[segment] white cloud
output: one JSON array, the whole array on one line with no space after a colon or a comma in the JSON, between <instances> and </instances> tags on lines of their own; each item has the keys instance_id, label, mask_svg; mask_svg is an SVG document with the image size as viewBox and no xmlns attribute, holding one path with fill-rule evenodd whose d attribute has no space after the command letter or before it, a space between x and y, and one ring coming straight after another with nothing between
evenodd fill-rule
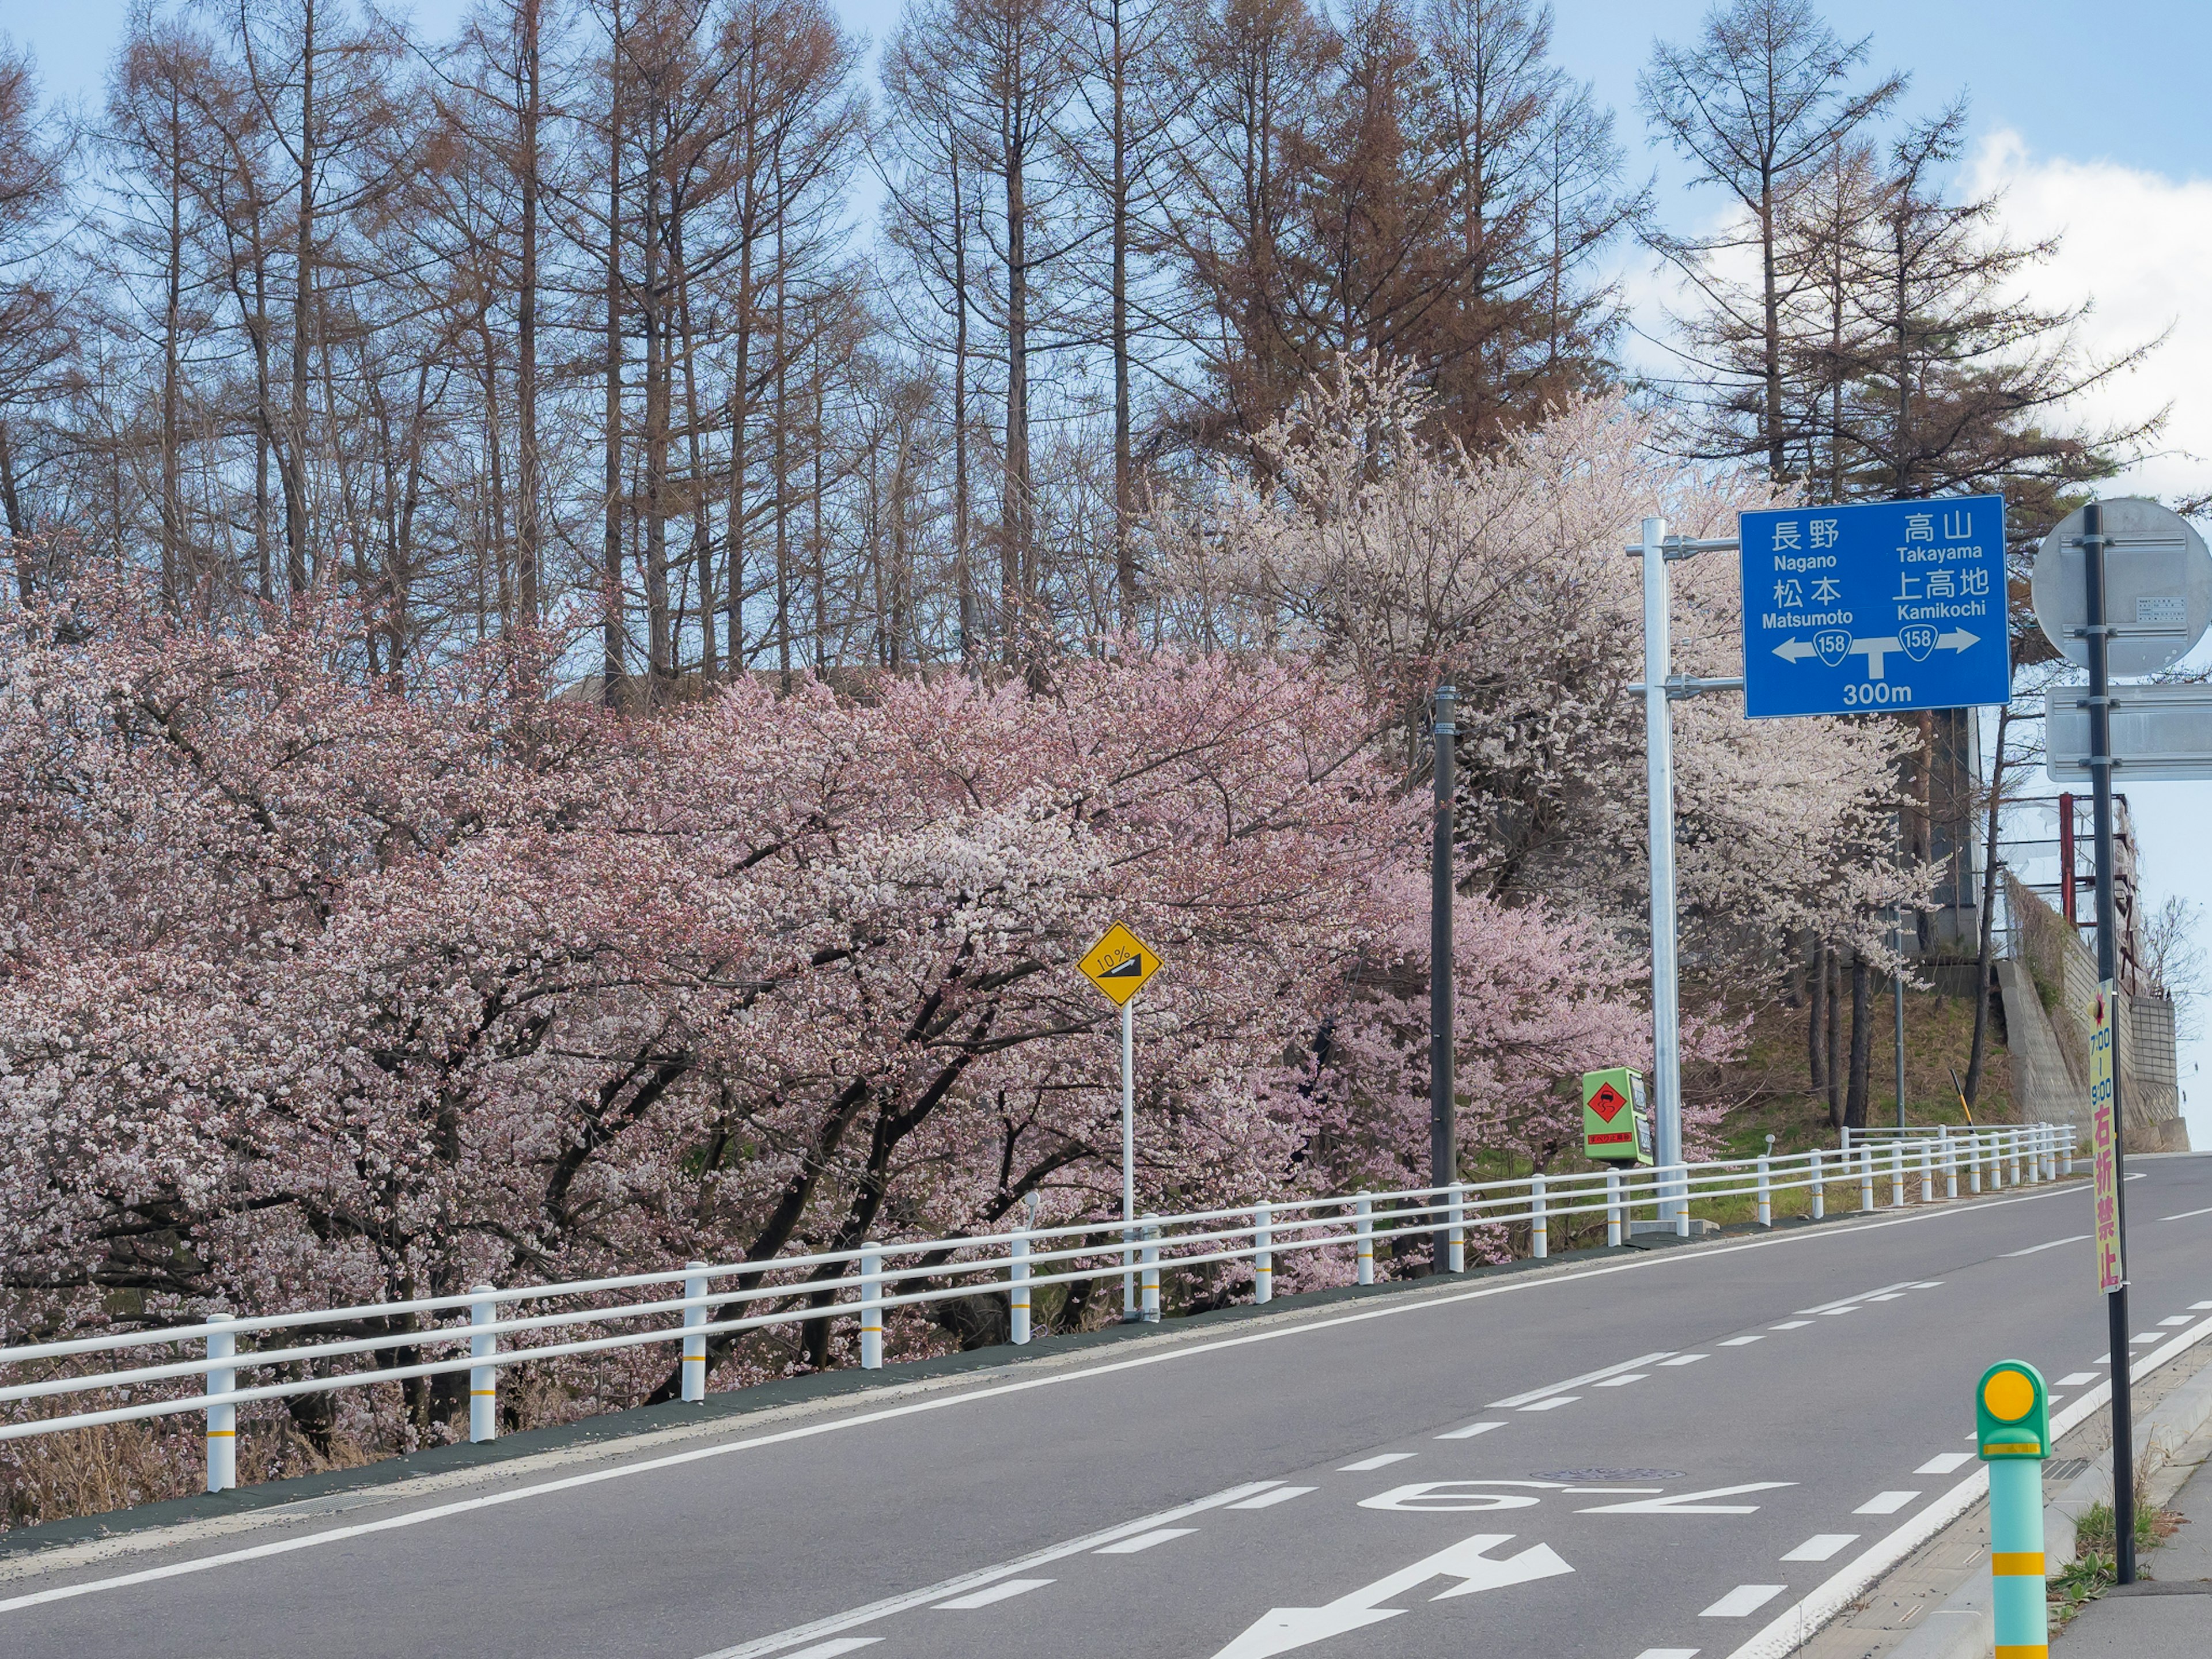
<instances>
[{"instance_id":1,"label":"white cloud","mask_svg":"<svg viewBox=\"0 0 2212 1659\"><path fill-rule=\"evenodd\" d=\"M2116 356L2172 327L2169 337L2137 371L2116 378L2083 399L2083 414L2102 421L2132 422L2168 404L2172 412L2158 451L2106 489L2106 493L2198 494L2212 484L2212 316L2196 301L2212 267L2212 180L2175 179L2109 162L2036 155L2017 134L2002 130L1985 141L1972 160L1965 185L1972 194L2002 191L2001 217L2008 234L2021 241L2058 238L2057 254L2030 281L2033 299L2052 308L2093 301L2080 337L2097 356Z\"/></svg>"}]
</instances>

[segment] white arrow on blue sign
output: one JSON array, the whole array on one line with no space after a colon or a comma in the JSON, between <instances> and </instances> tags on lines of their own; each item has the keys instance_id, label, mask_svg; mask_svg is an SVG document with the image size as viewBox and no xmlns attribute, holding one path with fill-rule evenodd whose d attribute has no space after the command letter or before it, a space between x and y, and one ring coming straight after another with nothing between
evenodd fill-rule
<instances>
[{"instance_id":1,"label":"white arrow on blue sign","mask_svg":"<svg viewBox=\"0 0 2212 1659\"><path fill-rule=\"evenodd\" d=\"M2002 498L1990 496L1753 512L1741 515L1746 714L1754 718L2002 704L2010 694Z\"/></svg>"}]
</instances>

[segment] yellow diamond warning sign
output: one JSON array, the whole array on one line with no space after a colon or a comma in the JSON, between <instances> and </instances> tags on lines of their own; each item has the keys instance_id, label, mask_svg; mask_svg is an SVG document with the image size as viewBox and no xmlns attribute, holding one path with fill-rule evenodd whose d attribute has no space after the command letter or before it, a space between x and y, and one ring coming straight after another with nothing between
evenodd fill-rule
<instances>
[{"instance_id":1,"label":"yellow diamond warning sign","mask_svg":"<svg viewBox=\"0 0 2212 1659\"><path fill-rule=\"evenodd\" d=\"M1116 921L1082 957L1078 966L1104 996L1117 1007L1125 1005L1161 966L1158 957L1124 925Z\"/></svg>"}]
</instances>

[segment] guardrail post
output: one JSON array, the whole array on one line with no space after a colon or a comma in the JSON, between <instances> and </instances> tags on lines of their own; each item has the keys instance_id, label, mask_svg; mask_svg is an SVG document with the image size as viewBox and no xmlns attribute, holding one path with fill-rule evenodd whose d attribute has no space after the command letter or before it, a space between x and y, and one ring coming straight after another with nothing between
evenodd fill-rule
<instances>
[{"instance_id":1,"label":"guardrail post","mask_svg":"<svg viewBox=\"0 0 2212 1659\"><path fill-rule=\"evenodd\" d=\"M2021 1132L2016 1129L2006 1131L2007 1169L2007 1184L2015 1188L2021 1183Z\"/></svg>"},{"instance_id":2,"label":"guardrail post","mask_svg":"<svg viewBox=\"0 0 2212 1659\"><path fill-rule=\"evenodd\" d=\"M1825 1217L1825 1189L1822 1152L1815 1147L1809 1152L1810 1211L1812 1219L1820 1220Z\"/></svg>"},{"instance_id":3,"label":"guardrail post","mask_svg":"<svg viewBox=\"0 0 2212 1659\"><path fill-rule=\"evenodd\" d=\"M1933 1150L1929 1144L1923 1140L1921 1146L1920 1166L1921 1203L1932 1203L1934 1197L1933 1169Z\"/></svg>"},{"instance_id":4,"label":"guardrail post","mask_svg":"<svg viewBox=\"0 0 2212 1659\"><path fill-rule=\"evenodd\" d=\"M1687 1237L1690 1234L1690 1185L1687 1164L1673 1165L1669 1173L1674 1194L1677 1200L1675 1211L1675 1231L1678 1237Z\"/></svg>"},{"instance_id":5,"label":"guardrail post","mask_svg":"<svg viewBox=\"0 0 2212 1659\"><path fill-rule=\"evenodd\" d=\"M1140 1253L1140 1316L1143 1322L1158 1323L1161 1316L1160 1283L1158 1241L1159 1235L1159 1226L1157 1216L1148 1215L1140 1221L1140 1237L1144 1242Z\"/></svg>"},{"instance_id":6,"label":"guardrail post","mask_svg":"<svg viewBox=\"0 0 2212 1659\"><path fill-rule=\"evenodd\" d=\"M2045 1124L2041 1130L2042 1150L2044 1164L2043 1178L2046 1182L2055 1181L2057 1177L2055 1127Z\"/></svg>"},{"instance_id":7,"label":"guardrail post","mask_svg":"<svg viewBox=\"0 0 2212 1659\"><path fill-rule=\"evenodd\" d=\"M864 1370L882 1368L883 1332L882 1254L879 1245L864 1242L860 1255L860 1365Z\"/></svg>"},{"instance_id":8,"label":"guardrail post","mask_svg":"<svg viewBox=\"0 0 2212 1659\"><path fill-rule=\"evenodd\" d=\"M470 1440L473 1444L491 1442L497 1435L497 1367L487 1364L472 1366L469 1374L470 1405L469 1409ZM495 1287L487 1283L471 1287L471 1294L470 1321L472 1327L489 1326L497 1322L499 1306L493 1297ZM497 1336L478 1331L470 1337L470 1354L472 1360L488 1360L498 1352ZM688 1389L690 1370L686 1367L685 1382Z\"/></svg>"},{"instance_id":9,"label":"guardrail post","mask_svg":"<svg viewBox=\"0 0 2212 1659\"><path fill-rule=\"evenodd\" d=\"M1980 1153L1981 1138L1978 1133L1970 1131L1966 1138L1968 1164L1969 1191L1972 1195L1979 1195L1983 1189L1983 1180Z\"/></svg>"},{"instance_id":10,"label":"guardrail post","mask_svg":"<svg viewBox=\"0 0 2212 1659\"><path fill-rule=\"evenodd\" d=\"M227 1403L206 1407L206 1490L212 1494L236 1486L235 1444L235 1405ZM213 1362L229 1360L235 1354L234 1336L228 1331L213 1331L206 1337L206 1356L210 1364L205 1374L205 1393L210 1396L232 1392L235 1387L235 1370ZM228 1325L235 1317L227 1311L207 1315L207 1323Z\"/></svg>"},{"instance_id":11,"label":"guardrail post","mask_svg":"<svg viewBox=\"0 0 2212 1659\"><path fill-rule=\"evenodd\" d=\"M1012 1345L1024 1346L1030 1340L1030 1238L1026 1230L1017 1230L1010 1242L1009 1336Z\"/></svg>"},{"instance_id":12,"label":"guardrail post","mask_svg":"<svg viewBox=\"0 0 2212 1659\"><path fill-rule=\"evenodd\" d=\"M1901 1207L1905 1204L1904 1142L1894 1140L1892 1144L1891 1168L1892 1207Z\"/></svg>"},{"instance_id":13,"label":"guardrail post","mask_svg":"<svg viewBox=\"0 0 2212 1659\"><path fill-rule=\"evenodd\" d=\"M1462 1183L1455 1182L1449 1185L1447 1200L1449 1271L1458 1275L1465 1271L1466 1233L1464 1212L1464 1188Z\"/></svg>"},{"instance_id":14,"label":"guardrail post","mask_svg":"<svg viewBox=\"0 0 2212 1659\"><path fill-rule=\"evenodd\" d=\"M1540 1173L1531 1176L1531 1259L1546 1259L1548 1255L1548 1214L1546 1179Z\"/></svg>"},{"instance_id":15,"label":"guardrail post","mask_svg":"<svg viewBox=\"0 0 2212 1659\"><path fill-rule=\"evenodd\" d=\"M2062 1127L2062 1176L2070 1178L2074 1172L2073 1169L2075 1137L2074 1127L2069 1124Z\"/></svg>"},{"instance_id":16,"label":"guardrail post","mask_svg":"<svg viewBox=\"0 0 2212 1659\"><path fill-rule=\"evenodd\" d=\"M1624 1230L1621 1200L1621 1176L1618 1169L1609 1169L1606 1171L1607 1248L1619 1248L1624 1242Z\"/></svg>"},{"instance_id":17,"label":"guardrail post","mask_svg":"<svg viewBox=\"0 0 2212 1659\"><path fill-rule=\"evenodd\" d=\"M1370 1200L1364 1194L1357 1197L1355 1208L1357 1283L1364 1285L1374 1283L1374 1255Z\"/></svg>"},{"instance_id":18,"label":"guardrail post","mask_svg":"<svg viewBox=\"0 0 2212 1659\"><path fill-rule=\"evenodd\" d=\"M1272 1301L1272 1206L1263 1201L1255 1206L1254 1299L1256 1305Z\"/></svg>"},{"instance_id":19,"label":"guardrail post","mask_svg":"<svg viewBox=\"0 0 2212 1659\"><path fill-rule=\"evenodd\" d=\"M1871 1212L1875 1208L1874 1153L1872 1146L1863 1145L1860 1150L1861 1200L1860 1206L1862 1212Z\"/></svg>"},{"instance_id":20,"label":"guardrail post","mask_svg":"<svg viewBox=\"0 0 2212 1659\"><path fill-rule=\"evenodd\" d=\"M1771 1227L1772 1214L1769 1157L1762 1154L1757 1159L1757 1201L1756 1219L1760 1227Z\"/></svg>"},{"instance_id":21,"label":"guardrail post","mask_svg":"<svg viewBox=\"0 0 2212 1659\"><path fill-rule=\"evenodd\" d=\"M1840 1150L1844 1156L1844 1165L1848 1167L1850 1161L1850 1154L1852 1149L1851 1145L1852 1127L1845 1124L1840 1130L1841 1139Z\"/></svg>"},{"instance_id":22,"label":"guardrail post","mask_svg":"<svg viewBox=\"0 0 2212 1659\"><path fill-rule=\"evenodd\" d=\"M1947 1200L1955 1200L1959 1196L1957 1143L1948 1136L1947 1130L1941 1137L1945 1173L1945 1194Z\"/></svg>"}]
</instances>

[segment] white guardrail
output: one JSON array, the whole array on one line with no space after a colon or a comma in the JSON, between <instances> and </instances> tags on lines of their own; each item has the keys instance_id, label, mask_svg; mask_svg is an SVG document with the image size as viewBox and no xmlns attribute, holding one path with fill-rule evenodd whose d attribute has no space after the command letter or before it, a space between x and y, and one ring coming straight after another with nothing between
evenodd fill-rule
<instances>
[{"instance_id":1,"label":"white guardrail","mask_svg":"<svg viewBox=\"0 0 2212 1659\"><path fill-rule=\"evenodd\" d=\"M1674 1199L1673 1231L1687 1237L1695 1201L1753 1196L1757 1224L1771 1226L1777 1193L1807 1190L1812 1218L1822 1218L1830 1186L1856 1186L1857 1209L1905 1205L1912 1181L1922 1204L1993 1188L2071 1176L2076 1133L2069 1125L2033 1125L1889 1134L1851 1147L1626 1171L1600 1171L1287 1201L1142 1219L1128 1232L1118 1220L899 1243L550 1285L503 1289L483 1284L459 1295L253 1316L211 1314L199 1323L0 1348L0 1376L45 1369L50 1374L0 1387L0 1406L112 1390L130 1395L196 1377L203 1392L140 1399L118 1406L0 1422L0 1441L188 1413L205 1413L208 1491L235 1486L236 1407L255 1402L467 1371L471 1441L496 1437L498 1375L501 1367L655 1344L681 1343L683 1400L706 1397L708 1338L776 1326L857 1318L862 1368L880 1368L885 1310L985 1293L1007 1296L1012 1342L1030 1340L1030 1296L1037 1287L1119 1277L1136 1280L1142 1319L1159 1319L1161 1273L1229 1261L1251 1264L1254 1303L1270 1302L1278 1257L1348 1246L1360 1285L1374 1282L1376 1234L1443 1235L1449 1272L1464 1273L1468 1229L1526 1222L1531 1257L1546 1258L1554 1222L1604 1213L1609 1247L1625 1243L1634 1211ZM238 1373L465 1344L459 1356L240 1386ZM88 1356L189 1345L199 1346L189 1358L96 1373L66 1369ZM313 1328L380 1323L379 1334L314 1342ZM531 1314L528 1304L611 1296L614 1303ZM240 1339L305 1332L276 1346L239 1349ZM623 1301L622 1293L678 1287L678 1296ZM562 1340L555 1334L611 1327L635 1328Z\"/></svg>"}]
</instances>

